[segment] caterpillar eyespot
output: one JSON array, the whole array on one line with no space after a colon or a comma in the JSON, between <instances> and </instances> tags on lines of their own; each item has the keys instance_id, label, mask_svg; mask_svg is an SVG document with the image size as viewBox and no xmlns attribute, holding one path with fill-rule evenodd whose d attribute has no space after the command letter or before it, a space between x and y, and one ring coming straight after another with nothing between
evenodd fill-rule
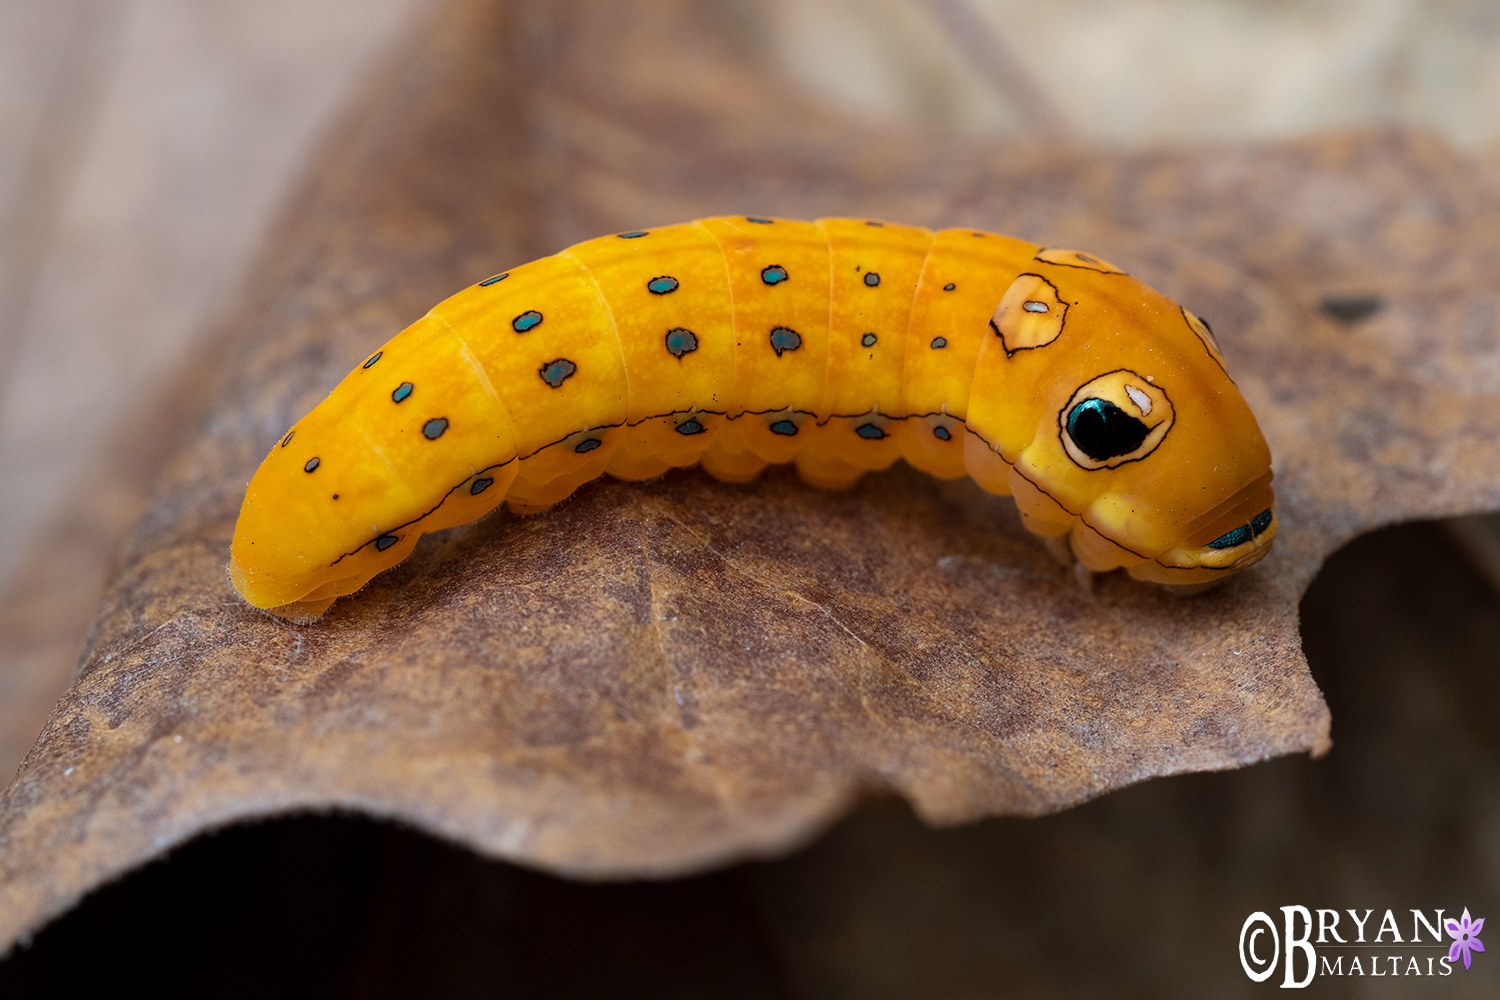
<instances>
[{"instance_id":1,"label":"caterpillar eyespot","mask_svg":"<svg viewBox=\"0 0 1500 1000\"><path fill-rule=\"evenodd\" d=\"M939 477L971 476L988 492L1013 495L1026 527L1045 537L1065 537L1083 566L1173 585L1218 580L1263 558L1277 532L1268 449L1206 323L1100 257L967 229L934 231L862 219L797 220L739 216L615 234L503 272L447 299L364 361L317 407L276 442L249 485L231 546L230 580L249 604L298 621L312 618L409 554L421 534L474 520L504 501L520 513L543 510L602 473L633 481L697 463L718 478L742 483L768 464L794 462L807 481L835 489L900 458Z\"/></svg>"}]
</instances>

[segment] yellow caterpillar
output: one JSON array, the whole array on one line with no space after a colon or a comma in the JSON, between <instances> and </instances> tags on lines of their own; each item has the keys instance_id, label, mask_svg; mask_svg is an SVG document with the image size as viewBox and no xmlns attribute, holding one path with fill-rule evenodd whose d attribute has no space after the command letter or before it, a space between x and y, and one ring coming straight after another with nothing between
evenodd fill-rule
<instances>
[{"instance_id":1,"label":"yellow caterpillar","mask_svg":"<svg viewBox=\"0 0 1500 1000\"><path fill-rule=\"evenodd\" d=\"M1245 567L1264 557L1276 532L1269 452L1251 412L1228 375L1208 324L1124 272L1092 256L969 229L929 230L860 219L788 220L742 215L602 237L487 279L445 300L370 356L274 446L248 486L231 547L230 580L249 604L292 619L310 620L410 553L421 534L475 520L505 500L519 513L543 510L603 473L634 481L697 462L722 481L748 481L769 463L795 462L802 479L818 487L842 488L900 458L939 477L972 476L986 491L1014 497L1028 530L1067 542L1083 566L1168 584L1199 584Z\"/></svg>"}]
</instances>

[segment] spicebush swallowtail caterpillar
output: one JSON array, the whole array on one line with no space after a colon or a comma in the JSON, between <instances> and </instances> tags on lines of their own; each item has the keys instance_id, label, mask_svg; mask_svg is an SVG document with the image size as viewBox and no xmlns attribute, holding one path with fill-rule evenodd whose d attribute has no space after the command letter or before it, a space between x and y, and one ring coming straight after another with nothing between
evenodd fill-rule
<instances>
[{"instance_id":1,"label":"spicebush swallowtail caterpillar","mask_svg":"<svg viewBox=\"0 0 1500 1000\"><path fill-rule=\"evenodd\" d=\"M748 481L768 464L795 462L801 478L817 487L840 489L900 458L938 477L970 476L991 493L1012 495L1030 532L1065 541L1084 567L1167 584L1197 584L1221 578L1264 557L1276 533L1269 450L1204 321L1112 265L1092 256L969 229L930 230L861 219L795 220L738 216L604 236L489 278L447 299L371 355L273 446L248 487L232 542L231 582L250 605L306 621L409 555L421 534L472 521L505 501L515 512L539 512L601 474L637 481L697 462L721 481Z\"/></svg>"}]
</instances>

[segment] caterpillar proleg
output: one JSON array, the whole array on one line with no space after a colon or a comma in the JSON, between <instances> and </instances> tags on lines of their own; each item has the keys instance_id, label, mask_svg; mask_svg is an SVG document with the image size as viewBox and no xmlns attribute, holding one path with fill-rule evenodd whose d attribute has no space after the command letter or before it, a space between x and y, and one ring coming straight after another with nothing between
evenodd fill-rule
<instances>
[{"instance_id":1,"label":"caterpillar proleg","mask_svg":"<svg viewBox=\"0 0 1500 1000\"><path fill-rule=\"evenodd\" d=\"M1262 559L1276 533L1269 450L1204 321L1098 257L970 229L929 230L864 219L791 220L738 215L606 236L495 275L448 298L376 351L276 443L248 486L232 543L230 580L249 604L288 618L311 620L410 553L421 534L471 521L505 502L519 513L541 511L601 474L637 481L697 462L721 481L746 482L768 464L793 462L805 482L836 490L901 458L936 477L971 476L989 492L1013 496L1029 531L1065 541L1084 567L1172 585L1214 581Z\"/></svg>"}]
</instances>

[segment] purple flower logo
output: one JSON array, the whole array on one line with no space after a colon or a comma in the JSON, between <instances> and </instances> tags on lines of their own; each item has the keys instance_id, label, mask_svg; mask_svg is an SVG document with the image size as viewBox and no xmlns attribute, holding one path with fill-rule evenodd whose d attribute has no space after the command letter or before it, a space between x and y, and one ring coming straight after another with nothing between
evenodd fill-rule
<instances>
[{"instance_id":1,"label":"purple flower logo","mask_svg":"<svg viewBox=\"0 0 1500 1000\"><path fill-rule=\"evenodd\" d=\"M1483 929L1484 919L1471 920L1469 912L1465 907L1461 921L1450 919L1445 922L1445 930L1455 940L1449 949L1448 961L1455 961L1462 952L1464 966L1467 971L1472 963L1471 952L1484 952L1485 949L1478 936Z\"/></svg>"}]
</instances>

